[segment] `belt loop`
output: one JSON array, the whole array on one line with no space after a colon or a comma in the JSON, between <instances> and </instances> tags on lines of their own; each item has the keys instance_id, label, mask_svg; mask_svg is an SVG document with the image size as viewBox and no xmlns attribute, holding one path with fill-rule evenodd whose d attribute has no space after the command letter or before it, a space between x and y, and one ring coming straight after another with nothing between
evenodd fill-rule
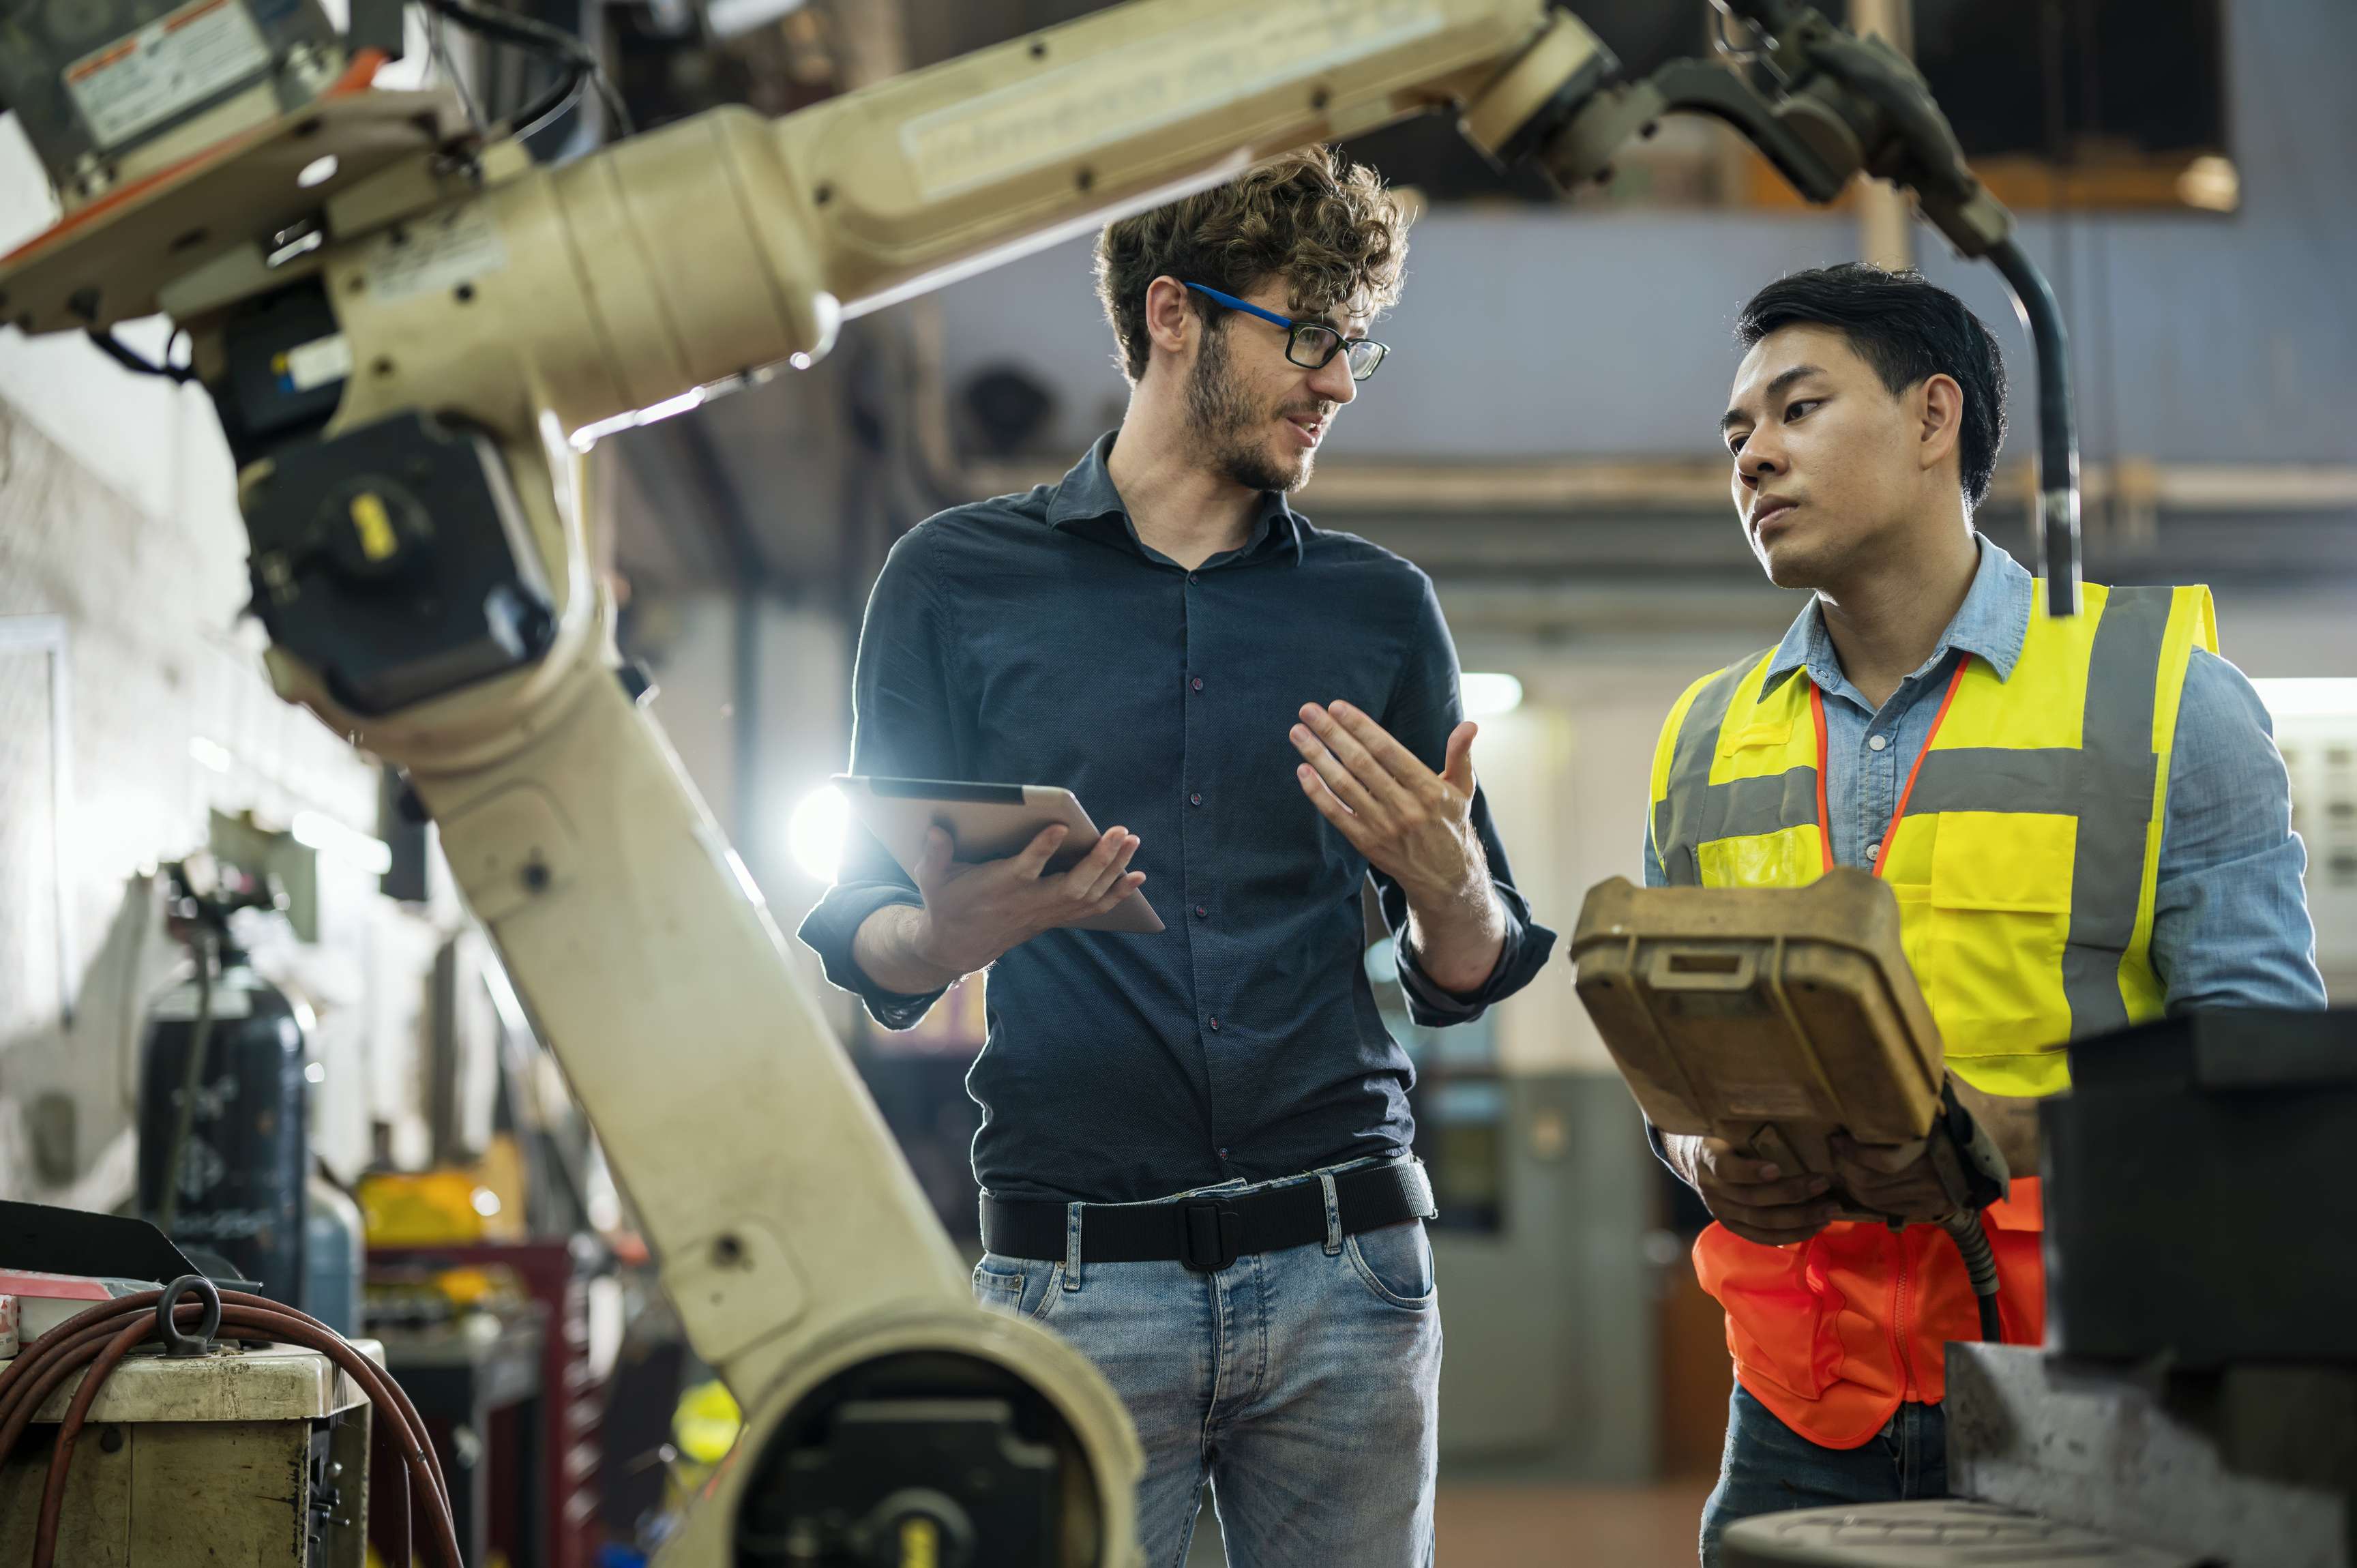
<instances>
[{"instance_id":1,"label":"belt loop","mask_svg":"<svg viewBox=\"0 0 2357 1568\"><path fill-rule=\"evenodd\" d=\"M1322 1191L1326 1225L1325 1253L1329 1256L1339 1255L1342 1249L1342 1237L1336 1179L1331 1173L1320 1172L1318 1177Z\"/></svg>"},{"instance_id":2,"label":"belt loop","mask_svg":"<svg viewBox=\"0 0 2357 1568\"><path fill-rule=\"evenodd\" d=\"M1061 1287L1068 1292L1079 1292L1082 1283L1082 1212L1084 1206L1082 1202L1073 1201L1067 1204L1067 1230L1064 1276Z\"/></svg>"}]
</instances>

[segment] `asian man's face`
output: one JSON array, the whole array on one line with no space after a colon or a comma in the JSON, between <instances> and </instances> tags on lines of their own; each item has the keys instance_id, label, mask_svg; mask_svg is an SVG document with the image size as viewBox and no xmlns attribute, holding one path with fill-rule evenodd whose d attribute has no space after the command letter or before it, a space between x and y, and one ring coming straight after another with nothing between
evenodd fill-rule
<instances>
[{"instance_id":1,"label":"asian man's face","mask_svg":"<svg viewBox=\"0 0 2357 1568\"><path fill-rule=\"evenodd\" d=\"M1839 329L1798 323L1770 333L1749 351L1738 370L1721 432L1734 462L1729 486L1748 542L1777 585L1812 589L1832 585L1909 543L1908 520L1918 513L1925 493L1923 383L1895 395Z\"/></svg>"}]
</instances>

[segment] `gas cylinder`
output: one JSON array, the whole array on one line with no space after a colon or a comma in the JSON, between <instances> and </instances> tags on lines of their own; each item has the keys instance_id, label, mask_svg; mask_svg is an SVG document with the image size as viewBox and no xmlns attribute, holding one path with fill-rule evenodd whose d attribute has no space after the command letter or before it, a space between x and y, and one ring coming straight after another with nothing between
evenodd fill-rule
<instances>
[{"instance_id":1,"label":"gas cylinder","mask_svg":"<svg viewBox=\"0 0 2357 1568\"><path fill-rule=\"evenodd\" d=\"M242 953L224 945L211 985L210 1017L186 1143L176 1148L205 976L198 972L163 995L151 1010L141 1068L139 1197L142 1212L178 1241L213 1251L274 1300L298 1306L306 1288L307 1179L309 1174L305 1036L294 1008L282 992L254 972Z\"/></svg>"}]
</instances>

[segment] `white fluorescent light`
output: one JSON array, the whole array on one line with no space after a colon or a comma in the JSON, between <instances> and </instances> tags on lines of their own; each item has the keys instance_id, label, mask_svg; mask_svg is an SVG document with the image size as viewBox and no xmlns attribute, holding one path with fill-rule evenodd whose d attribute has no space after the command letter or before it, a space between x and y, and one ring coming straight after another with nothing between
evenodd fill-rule
<instances>
[{"instance_id":1,"label":"white fluorescent light","mask_svg":"<svg viewBox=\"0 0 2357 1568\"><path fill-rule=\"evenodd\" d=\"M2300 717L2357 717L2357 678L2258 678L2251 682L2266 706L2276 718Z\"/></svg>"},{"instance_id":2,"label":"white fluorescent light","mask_svg":"<svg viewBox=\"0 0 2357 1568\"><path fill-rule=\"evenodd\" d=\"M847 800L834 785L824 785L806 795L794 808L788 823L788 846L794 864L815 881L831 885L835 881L849 827L850 811Z\"/></svg>"},{"instance_id":3,"label":"white fluorescent light","mask_svg":"<svg viewBox=\"0 0 2357 1568\"><path fill-rule=\"evenodd\" d=\"M806 0L711 0L706 6L706 18L716 38L726 40L775 22L802 8Z\"/></svg>"},{"instance_id":4,"label":"white fluorescent light","mask_svg":"<svg viewBox=\"0 0 2357 1568\"><path fill-rule=\"evenodd\" d=\"M329 856L348 862L371 874L382 875L392 868L391 847L381 840L350 828L330 817L314 811L296 811L290 829L295 841Z\"/></svg>"},{"instance_id":5,"label":"white fluorescent light","mask_svg":"<svg viewBox=\"0 0 2357 1568\"><path fill-rule=\"evenodd\" d=\"M1479 719L1512 712L1521 704L1523 693L1521 681L1512 674L1487 672L1468 672L1460 675L1460 690L1463 712L1467 717Z\"/></svg>"}]
</instances>

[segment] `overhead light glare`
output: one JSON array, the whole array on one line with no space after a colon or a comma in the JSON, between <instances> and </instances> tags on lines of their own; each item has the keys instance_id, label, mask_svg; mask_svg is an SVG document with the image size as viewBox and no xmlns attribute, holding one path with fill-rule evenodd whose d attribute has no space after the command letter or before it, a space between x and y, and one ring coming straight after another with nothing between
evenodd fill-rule
<instances>
[{"instance_id":1,"label":"overhead light glare","mask_svg":"<svg viewBox=\"0 0 2357 1568\"><path fill-rule=\"evenodd\" d=\"M2330 717L2357 718L2357 678L2328 677L2255 678L2251 683L2272 715L2279 720L2291 717Z\"/></svg>"},{"instance_id":2,"label":"overhead light glare","mask_svg":"<svg viewBox=\"0 0 2357 1568\"><path fill-rule=\"evenodd\" d=\"M1516 710L1523 699L1523 688L1519 679L1512 674L1492 672L1468 672L1461 675L1459 684L1463 710L1467 717L1477 719L1502 714Z\"/></svg>"},{"instance_id":3,"label":"overhead light glare","mask_svg":"<svg viewBox=\"0 0 2357 1568\"><path fill-rule=\"evenodd\" d=\"M341 860L372 875L382 875L392 869L392 851L385 842L349 827L331 817L317 811L304 811L295 813L290 831L296 842L332 858Z\"/></svg>"},{"instance_id":4,"label":"overhead light glare","mask_svg":"<svg viewBox=\"0 0 2357 1568\"><path fill-rule=\"evenodd\" d=\"M2233 212L2240 208L2239 170L2232 159L2217 155L2206 155L2193 158L2179 176L2175 185L2179 199L2190 207L2208 211Z\"/></svg>"},{"instance_id":5,"label":"overhead light glare","mask_svg":"<svg viewBox=\"0 0 2357 1568\"><path fill-rule=\"evenodd\" d=\"M850 824L850 804L839 789L830 783L813 790L795 805L788 822L788 848L796 865L814 880L831 886L836 879Z\"/></svg>"}]
</instances>

